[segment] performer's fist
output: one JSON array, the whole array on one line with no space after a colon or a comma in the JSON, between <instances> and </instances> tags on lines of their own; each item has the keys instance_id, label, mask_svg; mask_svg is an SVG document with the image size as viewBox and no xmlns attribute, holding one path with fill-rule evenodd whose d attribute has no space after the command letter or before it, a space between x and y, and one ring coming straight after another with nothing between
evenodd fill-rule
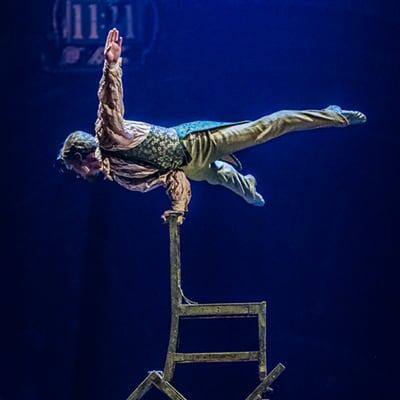
<instances>
[{"instance_id":1,"label":"performer's fist","mask_svg":"<svg viewBox=\"0 0 400 400\"><path fill-rule=\"evenodd\" d=\"M175 216L177 217L177 223L178 225L182 225L184 221L184 213L182 212L172 210L168 210L164 212L161 217L164 223L166 223L168 222L170 217Z\"/></svg>"},{"instance_id":2,"label":"performer's fist","mask_svg":"<svg viewBox=\"0 0 400 400\"><path fill-rule=\"evenodd\" d=\"M109 31L106 41L104 51L104 55L106 60L109 64L116 63L120 57L122 52L122 46L123 38L119 35L119 31L115 28Z\"/></svg>"}]
</instances>

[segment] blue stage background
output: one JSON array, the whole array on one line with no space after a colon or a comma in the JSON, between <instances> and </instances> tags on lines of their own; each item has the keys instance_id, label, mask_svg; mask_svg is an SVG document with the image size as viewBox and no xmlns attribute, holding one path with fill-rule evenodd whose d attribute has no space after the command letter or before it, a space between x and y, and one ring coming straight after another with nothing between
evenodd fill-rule
<instances>
[{"instance_id":1,"label":"blue stage background","mask_svg":"<svg viewBox=\"0 0 400 400\"><path fill-rule=\"evenodd\" d=\"M186 295L200 302L268 301L268 367L282 361L288 368L274 385L276 400L378 399L395 397L395 349L398 339L394 329L398 313L399 138L398 123L400 3L371 0L202 0L159 0L160 35L143 68L124 74L126 117L166 125L201 119L231 121L254 118L282 109L321 108L333 103L365 112L370 120L363 126L291 134L239 154L246 172L254 174L268 204L263 208L254 208L223 188L193 182L193 199L182 232L183 282ZM163 368L169 332L169 291L168 228L160 223L160 215L169 205L162 189L147 194L133 193L107 181L91 184L59 172L53 165L60 145L69 131L81 129L93 132L97 106L96 93L101 72L70 75L53 74L42 71L41 58L46 36L50 33L52 0L27 4L9 3L10 16L2 34L3 148L3 243L1 277L0 400L96 400L125 399L150 370ZM174 384L191 400L244 399L258 383L255 365L178 366ZM255 346L255 330L252 324L241 321L224 326L209 321L207 327L189 323L183 327L182 345L191 350L231 350ZM155 391L145 398L162 399Z\"/></svg>"}]
</instances>

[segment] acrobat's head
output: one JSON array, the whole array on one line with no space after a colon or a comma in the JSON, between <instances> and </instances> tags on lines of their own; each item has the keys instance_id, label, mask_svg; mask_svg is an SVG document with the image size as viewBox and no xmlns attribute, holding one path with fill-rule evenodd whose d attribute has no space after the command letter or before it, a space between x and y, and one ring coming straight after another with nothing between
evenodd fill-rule
<instances>
[{"instance_id":1,"label":"acrobat's head","mask_svg":"<svg viewBox=\"0 0 400 400\"><path fill-rule=\"evenodd\" d=\"M94 136L84 131L76 131L70 134L69 134L60 150L57 158L67 169L75 171L81 178L89 179L95 177L101 170L101 161L97 158L95 153L98 146Z\"/></svg>"}]
</instances>

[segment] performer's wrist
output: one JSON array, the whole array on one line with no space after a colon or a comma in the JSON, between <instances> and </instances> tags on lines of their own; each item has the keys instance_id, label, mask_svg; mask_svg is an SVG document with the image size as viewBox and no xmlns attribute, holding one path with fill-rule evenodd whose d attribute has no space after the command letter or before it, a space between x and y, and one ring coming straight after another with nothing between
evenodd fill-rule
<instances>
[{"instance_id":1,"label":"performer's wrist","mask_svg":"<svg viewBox=\"0 0 400 400\"><path fill-rule=\"evenodd\" d=\"M178 224L182 224L184 221L185 211L183 210L177 210L173 209L171 210L167 210L163 213L161 217L164 223L167 223L171 217L176 217L177 219Z\"/></svg>"},{"instance_id":2,"label":"performer's wrist","mask_svg":"<svg viewBox=\"0 0 400 400\"><path fill-rule=\"evenodd\" d=\"M105 59L105 64L107 68L111 70L116 68L120 66L122 62L122 58L120 57L119 56L118 60L114 61L107 61L109 60Z\"/></svg>"}]
</instances>

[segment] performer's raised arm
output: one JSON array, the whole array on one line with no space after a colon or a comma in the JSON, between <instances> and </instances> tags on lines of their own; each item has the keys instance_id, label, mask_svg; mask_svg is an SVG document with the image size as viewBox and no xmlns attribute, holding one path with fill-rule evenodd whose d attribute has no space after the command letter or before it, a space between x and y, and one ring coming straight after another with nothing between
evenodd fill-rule
<instances>
[{"instance_id":1,"label":"performer's raised arm","mask_svg":"<svg viewBox=\"0 0 400 400\"><path fill-rule=\"evenodd\" d=\"M122 45L123 38L119 35L118 29L113 28L108 34L105 45L104 54L105 60L103 70L103 74L100 83L98 92L99 104L96 126L96 134L102 146L107 147L111 144L127 138L127 134L124 129L124 122L123 118L124 114L121 61Z\"/></svg>"}]
</instances>

